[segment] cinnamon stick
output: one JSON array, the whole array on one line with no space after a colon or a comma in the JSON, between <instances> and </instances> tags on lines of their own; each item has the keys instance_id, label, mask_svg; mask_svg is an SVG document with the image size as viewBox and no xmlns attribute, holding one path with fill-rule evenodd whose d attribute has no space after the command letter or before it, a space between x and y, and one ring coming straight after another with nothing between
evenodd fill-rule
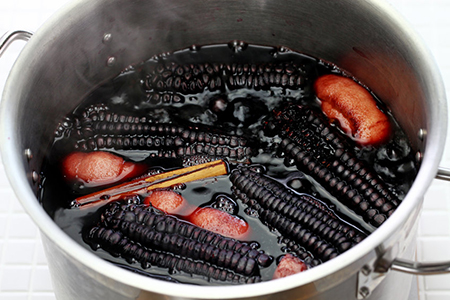
<instances>
[{"instance_id":1,"label":"cinnamon stick","mask_svg":"<svg viewBox=\"0 0 450 300\"><path fill-rule=\"evenodd\" d=\"M124 196L137 194L160 188L166 188L189 182L228 174L229 169L225 161L221 160L217 160L211 162L174 170L137 179L103 190L74 199L74 207L83 207L95 205L102 203L106 203L117 200Z\"/></svg>"}]
</instances>

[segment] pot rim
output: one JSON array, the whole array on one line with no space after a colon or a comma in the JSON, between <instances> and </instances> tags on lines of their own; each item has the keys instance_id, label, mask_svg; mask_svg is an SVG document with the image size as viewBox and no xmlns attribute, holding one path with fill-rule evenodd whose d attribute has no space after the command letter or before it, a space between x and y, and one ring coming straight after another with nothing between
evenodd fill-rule
<instances>
[{"instance_id":1,"label":"pot rim","mask_svg":"<svg viewBox=\"0 0 450 300\"><path fill-rule=\"evenodd\" d=\"M144 290L176 297L206 299L224 299L260 296L271 293L281 292L314 282L330 275L353 263L367 255L385 241L389 239L395 229L401 227L422 202L424 195L437 171L439 161L442 156L446 135L447 111L443 82L433 58L419 37L412 30L404 19L387 3L375 0L368 1L379 10L409 37L411 45L417 46L415 50L422 59L421 63L430 71L426 79L433 87L433 92L436 96L437 105L432 107L428 122L431 127L441 129L428 133L426 143L426 149L420 169L413 185L402 203L392 216L379 228L358 245L335 258L306 272L275 280L248 285L226 286L197 286L186 284L176 284L142 276L117 267L100 258L83 247L73 240L59 228L42 208L28 183L23 171L16 168L22 165L22 157L14 136L16 121L11 119L9 112L13 104L10 100L14 89L13 84L20 75L18 70L27 65L23 54L29 48L27 44L16 62L5 85L0 113L0 117L3 121L0 128L0 148L5 170L15 193L20 202L43 234L62 249L70 257L89 268L101 274L107 278L111 278L124 284ZM57 21L77 5L76 1L66 6L42 26L32 39L38 39L41 32L49 31Z\"/></svg>"}]
</instances>

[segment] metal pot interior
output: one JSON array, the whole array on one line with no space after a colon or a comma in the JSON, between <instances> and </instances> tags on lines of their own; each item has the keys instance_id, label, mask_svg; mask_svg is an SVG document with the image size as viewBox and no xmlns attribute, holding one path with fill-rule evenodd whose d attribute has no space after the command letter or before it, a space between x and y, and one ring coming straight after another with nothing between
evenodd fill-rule
<instances>
[{"instance_id":1,"label":"metal pot interior","mask_svg":"<svg viewBox=\"0 0 450 300\"><path fill-rule=\"evenodd\" d=\"M252 44L283 46L318 57L336 64L358 78L375 92L386 104L408 135L415 150L423 153L423 161L417 180L402 206L386 224L339 262L331 264L329 270L310 278L298 277L297 283L290 282L277 290L295 286L330 274L353 263L383 243L392 244L404 227L408 216L417 215L423 194L435 174L445 139L446 117L445 98L440 77L427 51L415 35L389 6L381 1L285 0L281 2L257 0L243 1L205 1L151 0L129 1L113 0L109 1L75 1L47 22L28 43L12 70L3 94L2 123L2 153L9 178L22 203L47 237L67 252L69 257L76 257L75 250L79 246L64 238L36 201L37 181L33 179L32 172L39 172L44 154L48 147L57 122L97 86L131 64L140 62L156 54L196 45L223 43L236 40ZM417 134L423 128L427 133L426 139L418 139ZM34 157L27 159L23 154L25 149L30 149ZM97 260L86 254L90 261Z\"/></svg>"}]
</instances>

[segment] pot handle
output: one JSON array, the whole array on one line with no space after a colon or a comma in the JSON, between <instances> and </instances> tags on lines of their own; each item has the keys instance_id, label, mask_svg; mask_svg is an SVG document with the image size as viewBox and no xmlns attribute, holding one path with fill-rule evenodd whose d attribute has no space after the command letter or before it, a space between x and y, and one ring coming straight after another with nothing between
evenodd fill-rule
<instances>
[{"instance_id":1,"label":"pot handle","mask_svg":"<svg viewBox=\"0 0 450 300\"><path fill-rule=\"evenodd\" d=\"M450 181L450 169L446 168L439 168L437 173L436 178L439 179L443 180Z\"/></svg>"},{"instance_id":2,"label":"pot handle","mask_svg":"<svg viewBox=\"0 0 450 300\"><path fill-rule=\"evenodd\" d=\"M386 255L388 257L379 259L379 258L374 259L371 263L364 265L358 273L358 282L356 295L358 300L366 299L371 295L373 290L383 281L389 271L396 271L414 275L434 275L450 273L450 261L432 262L418 262L399 258L389 259L390 255ZM436 179L450 181L450 169L446 168L438 168Z\"/></svg>"},{"instance_id":3,"label":"pot handle","mask_svg":"<svg viewBox=\"0 0 450 300\"><path fill-rule=\"evenodd\" d=\"M17 40L22 40L27 41L32 37L33 33L29 31L23 30L16 30L12 31L9 31L4 34L0 39L0 58L11 43Z\"/></svg>"},{"instance_id":4,"label":"pot handle","mask_svg":"<svg viewBox=\"0 0 450 300\"><path fill-rule=\"evenodd\" d=\"M390 271L395 271L415 275L434 275L450 273L450 261L436 262L430 262L426 263L413 261L404 259L396 258L390 263L385 262L387 261L382 260L375 264L375 268L373 269L367 264L358 272L358 282L356 295L358 300L367 299L377 287L385 278L389 270Z\"/></svg>"},{"instance_id":5,"label":"pot handle","mask_svg":"<svg viewBox=\"0 0 450 300\"><path fill-rule=\"evenodd\" d=\"M436 262L430 263L418 262L396 258L391 264L390 269L393 270L416 275L434 275L439 274L450 273L450 261ZM437 172L436 179L450 181L450 169L440 167Z\"/></svg>"},{"instance_id":6,"label":"pot handle","mask_svg":"<svg viewBox=\"0 0 450 300\"><path fill-rule=\"evenodd\" d=\"M391 269L392 270L398 271L411 274L418 275L436 275L441 274L450 273L450 261L439 262L427 263L416 262L397 258L392 262Z\"/></svg>"}]
</instances>

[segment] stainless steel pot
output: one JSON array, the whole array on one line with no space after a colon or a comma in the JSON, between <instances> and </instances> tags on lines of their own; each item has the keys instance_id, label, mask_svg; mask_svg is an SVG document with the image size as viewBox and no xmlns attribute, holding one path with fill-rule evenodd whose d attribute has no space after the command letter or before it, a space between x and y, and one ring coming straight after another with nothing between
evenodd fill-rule
<instances>
[{"instance_id":1,"label":"stainless steel pot","mask_svg":"<svg viewBox=\"0 0 450 300\"><path fill-rule=\"evenodd\" d=\"M415 265L407 260L413 257L417 220L426 190L437 173L446 135L447 113L446 101L441 77L430 55L422 43L400 17L385 2L373 0L360 1L348 0L282 0L221 0L131 0L80 0L72 3L44 24L26 45L12 69L4 90L1 111L0 147L8 177L20 201L41 230L56 295L60 299L312 299L406 299L412 277L402 272L423 274L448 271L448 264ZM389 220L360 244L334 259L306 272L278 280L244 286L218 287L203 287L170 283L147 278L115 267L93 255L64 234L44 211L36 199L42 160L58 120L78 104L80 100L102 82L116 75L128 65L142 61L155 54L189 46L227 42L233 40L256 44L281 45L328 60L347 70L368 85L390 108L410 138L421 164L419 174L405 200ZM0 42L0 53L12 39L27 36L22 33L13 33ZM441 169L439 176L449 175Z\"/></svg>"}]
</instances>

